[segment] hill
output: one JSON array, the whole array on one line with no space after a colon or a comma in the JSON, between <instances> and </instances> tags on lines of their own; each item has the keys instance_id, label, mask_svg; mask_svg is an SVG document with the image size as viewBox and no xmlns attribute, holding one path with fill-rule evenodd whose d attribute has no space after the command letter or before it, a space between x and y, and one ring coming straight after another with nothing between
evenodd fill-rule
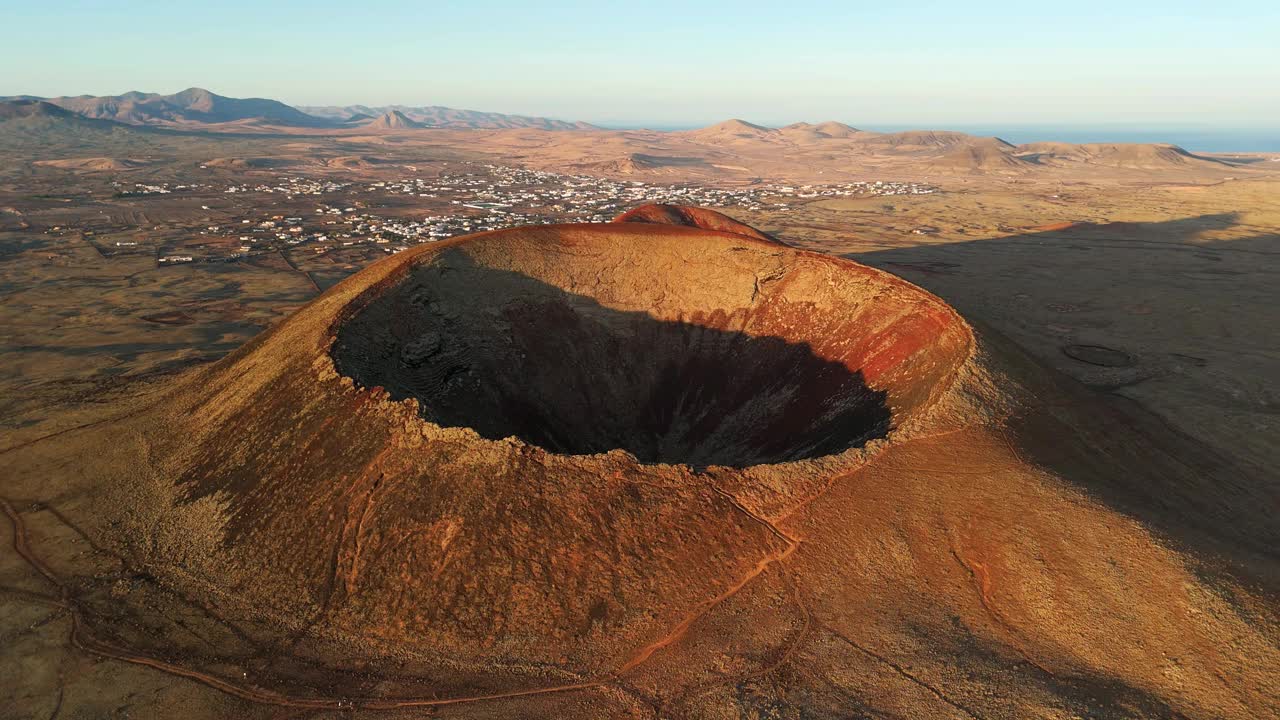
<instances>
[{"instance_id":1,"label":"hill","mask_svg":"<svg viewBox=\"0 0 1280 720\"><path fill-rule=\"evenodd\" d=\"M863 131L843 123L832 121L827 121L816 125L811 128L815 133L835 138L845 138L854 136L862 133Z\"/></svg>"},{"instance_id":2,"label":"hill","mask_svg":"<svg viewBox=\"0 0 1280 720\"><path fill-rule=\"evenodd\" d=\"M0 122L34 119L38 121L41 119L70 121L75 115L51 103L37 99L23 99L0 100Z\"/></svg>"},{"instance_id":3,"label":"hill","mask_svg":"<svg viewBox=\"0 0 1280 720\"><path fill-rule=\"evenodd\" d=\"M972 145L981 140L977 136L955 131L918 130L891 133L875 134L867 134L859 140L867 145L893 149L910 150L949 148ZM1012 149L1013 145L997 138L996 143Z\"/></svg>"},{"instance_id":4,"label":"hill","mask_svg":"<svg viewBox=\"0 0 1280 720\"><path fill-rule=\"evenodd\" d=\"M668 156L639 153L628 153L620 158L574 163L568 165L576 172L588 174L597 173L608 175L628 175L642 173L663 173L686 172L696 170L707 170L712 167L704 159L696 157Z\"/></svg>"},{"instance_id":5,"label":"hill","mask_svg":"<svg viewBox=\"0 0 1280 720\"><path fill-rule=\"evenodd\" d=\"M93 158L76 158L52 160L39 160L34 162L35 165L82 171L122 171L146 166L148 161L126 158L91 157Z\"/></svg>"},{"instance_id":6,"label":"hill","mask_svg":"<svg viewBox=\"0 0 1280 720\"><path fill-rule=\"evenodd\" d=\"M138 128L113 121L87 118L48 102L32 99L0 101L0 149L13 152L28 160L37 159L45 152L64 156L84 151L122 151L126 153L153 145L157 137L143 128Z\"/></svg>"},{"instance_id":7,"label":"hill","mask_svg":"<svg viewBox=\"0 0 1280 720\"><path fill-rule=\"evenodd\" d=\"M1032 162L1047 165L1065 165L1080 163L1143 170L1182 169L1200 168L1209 169L1223 169L1231 166L1217 159L1194 154L1178 146L1170 144L1126 143L1098 143L1072 144L1057 142L1037 142L1020 145L1014 150L1019 158Z\"/></svg>"},{"instance_id":8,"label":"hill","mask_svg":"<svg viewBox=\"0 0 1280 720\"><path fill-rule=\"evenodd\" d=\"M425 127L422 123L414 121L398 110L390 110L376 117L360 123L361 127L369 129L395 130L414 129Z\"/></svg>"},{"instance_id":9,"label":"hill","mask_svg":"<svg viewBox=\"0 0 1280 720\"><path fill-rule=\"evenodd\" d=\"M680 133L691 138L703 140L764 139L779 136L778 130L738 119L732 119L699 129Z\"/></svg>"},{"instance_id":10,"label":"hill","mask_svg":"<svg viewBox=\"0 0 1280 720\"><path fill-rule=\"evenodd\" d=\"M274 154L280 152L278 139L245 134L236 136L204 132L201 127L133 125L106 119L88 118L49 102L29 100L0 101L0 153L9 169L29 163L38 163L46 167L86 170L129 170L143 162L150 165L162 158L185 158L193 160L237 154Z\"/></svg>"},{"instance_id":11,"label":"hill","mask_svg":"<svg viewBox=\"0 0 1280 720\"><path fill-rule=\"evenodd\" d=\"M818 142L831 139L846 139L866 134L862 131L845 124L833 121L823 122L824 123L814 124L804 122L794 123L780 128L776 131L783 136L798 142Z\"/></svg>"},{"instance_id":12,"label":"hill","mask_svg":"<svg viewBox=\"0 0 1280 720\"><path fill-rule=\"evenodd\" d=\"M931 171L964 172L971 174L1002 173L1021 173L1035 170L1036 164L1015 154L1011 145L997 138L974 138L966 143L945 147L945 152L929 159L921 166Z\"/></svg>"}]
</instances>

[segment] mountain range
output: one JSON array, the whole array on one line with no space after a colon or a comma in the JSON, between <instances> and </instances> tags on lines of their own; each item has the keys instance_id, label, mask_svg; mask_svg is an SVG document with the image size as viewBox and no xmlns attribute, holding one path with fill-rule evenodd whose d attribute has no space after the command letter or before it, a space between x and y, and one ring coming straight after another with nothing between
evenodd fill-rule
<instances>
[{"instance_id":1,"label":"mountain range","mask_svg":"<svg viewBox=\"0 0 1280 720\"><path fill-rule=\"evenodd\" d=\"M87 95L46 98L31 96L19 96L0 99L7 100L34 100L43 101L88 118L114 121L132 125L169 126L199 124L241 123L248 122L299 127L322 127L329 123L275 100L256 98L241 99L222 96L200 88L191 88L178 93L167 95L132 91L118 96L93 96Z\"/></svg>"},{"instance_id":2,"label":"mountain range","mask_svg":"<svg viewBox=\"0 0 1280 720\"><path fill-rule=\"evenodd\" d=\"M589 124L546 118L456 109L439 106L418 107L400 106L370 107L361 105L317 107L294 107L276 100L261 98L229 98L198 87L167 95L133 91L114 96L94 96L90 95L47 97L27 95L0 97L0 101L42 101L91 119L110 120L130 125L176 127L226 124L304 128L344 128L368 126L372 129L401 129L435 127L488 129L529 128L549 130L570 130L593 129Z\"/></svg>"},{"instance_id":3,"label":"mountain range","mask_svg":"<svg viewBox=\"0 0 1280 720\"><path fill-rule=\"evenodd\" d=\"M0 150L16 150L20 152L32 152L37 149L92 148L96 151L108 151L148 146L167 133L156 128L131 126L112 120L86 117L48 102L30 99L20 99L0 103Z\"/></svg>"},{"instance_id":4,"label":"mountain range","mask_svg":"<svg viewBox=\"0 0 1280 720\"><path fill-rule=\"evenodd\" d=\"M345 106L299 106L298 109L312 116L346 125L375 123L382 126L390 124L394 127L421 127L499 129L530 128L548 130L584 130L597 128L587 123L566 121L548 118L457 109L440 106L417 106L395 105L381 106L349 105ZM406 121L412 125L402 125Z\"/></svg>"},{"instance_id":5,"label":"mountain range","mask_svg":"<svg viewBox=\"0 0 1280 720\"><path fill-rule=\"evenodd\" d=\"M487 140L476 138L445 140L441 142L490 143L503 152L521 151L528 162L609 175L718 175L749 172L748 167L764 167L777 162L829 165L834 169L881 166L886 162L922 173L1019 175L1044 169L1113 168L1142 171L1161 170L1220 172L1234 166L1218 158L1197 155L1171 144L1151 144L1038 142L1015 145L997 137L983 137L955 131L923 130L883 133L864 130L834 121L818 123L799 122L774 128L734 118L699 129L678 131L605 130L589 125L545 118L451 109L446 107L372 106L293 107L272 99L230 98L194 88L170 95L133 92L118 96L68 96L45 99L26 95L0 99L1 146L80 147L97 155L108 147L136 152L194 130L244 137L278 133L331 135L429 132L433 130L508 130ZM545 130L563 133L553 144L536 134Z\"/></svg>"}]
</instances>

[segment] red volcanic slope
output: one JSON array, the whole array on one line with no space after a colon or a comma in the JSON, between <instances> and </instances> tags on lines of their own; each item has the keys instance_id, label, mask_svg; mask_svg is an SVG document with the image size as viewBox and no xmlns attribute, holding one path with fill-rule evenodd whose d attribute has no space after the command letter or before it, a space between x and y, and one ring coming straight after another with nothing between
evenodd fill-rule
<instances>
[{"instance_id":1,"label":"red volcanic slope","mask_svg":"<svg viewBox=\"0 0 1280 720\"><path fill-rule=\"evenodd\" d=\"M633 209L615 218L613 223L646 223L689 227L734 234L774 243L783 244L780 240L716 211L704 208L672 205L668 204L647 204Z\"/></svg>"}]
</instances>

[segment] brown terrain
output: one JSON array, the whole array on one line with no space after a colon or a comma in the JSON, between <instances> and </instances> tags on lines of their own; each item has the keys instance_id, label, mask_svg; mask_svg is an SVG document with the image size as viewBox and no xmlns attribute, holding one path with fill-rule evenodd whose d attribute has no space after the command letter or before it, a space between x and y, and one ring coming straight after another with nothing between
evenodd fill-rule
<instances>
[{"instance_id":1,"label":"brown terrain","mask_svg":"<svg viewBox=\"0 0 1280 720\"><path fill-rule=\"evenodd\" d=\"M694 132L273 126L242 119L188 134L78 115L31 101L1 106L0 283L4 545L0 560L0 701L12 717L655 717L1280 718L1280 587L1275 288L1280 238L1280 183L1271 156L1203 156L1170 146L1011 144L944 131L877 134L834 123L771 129L735 120ZM671 204L619 208L615 222L570 223L551 205L536 210L559 224L517 226L384 252L377 245L299 244L173 266L162 258L216 252L265 217L313 217L318 205L346 205L390 219L473 212L428 188L390 193L403 176L468 184L485 162L650 183L768 193L715 210ZM861 180L930 182L930 194L823 195L800 186ZM288 176L339 185L307 193L256 190ZM173 191L129 195L134 183Z\"/></svg>"}]
</instances>

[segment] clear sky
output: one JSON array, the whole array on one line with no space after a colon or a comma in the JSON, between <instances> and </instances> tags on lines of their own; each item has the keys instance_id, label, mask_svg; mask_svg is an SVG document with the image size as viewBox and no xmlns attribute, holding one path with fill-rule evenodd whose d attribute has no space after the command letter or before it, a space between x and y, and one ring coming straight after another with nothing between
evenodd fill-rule
<instances>
[{"instance_id":1,"label":"clear sky","mask_svg":"<svg viewBox=\"0 0 1280 720\"><path fill-rule=\"evenodd\" d=\"M117 94L131 89L169 93L195 85L233 97L270 97L294 104L434 104L619 124L695 125L735 116L767 124L835 119L858 125L1093 124L1135 123L1250 128L1280 128L1280 2L1232 0L1122 0L925 2L666 2L579 2L388 0L356 1L188 0L0 0L6 31L0 46L0 95Z\"/></svg>"}]
</instances>

